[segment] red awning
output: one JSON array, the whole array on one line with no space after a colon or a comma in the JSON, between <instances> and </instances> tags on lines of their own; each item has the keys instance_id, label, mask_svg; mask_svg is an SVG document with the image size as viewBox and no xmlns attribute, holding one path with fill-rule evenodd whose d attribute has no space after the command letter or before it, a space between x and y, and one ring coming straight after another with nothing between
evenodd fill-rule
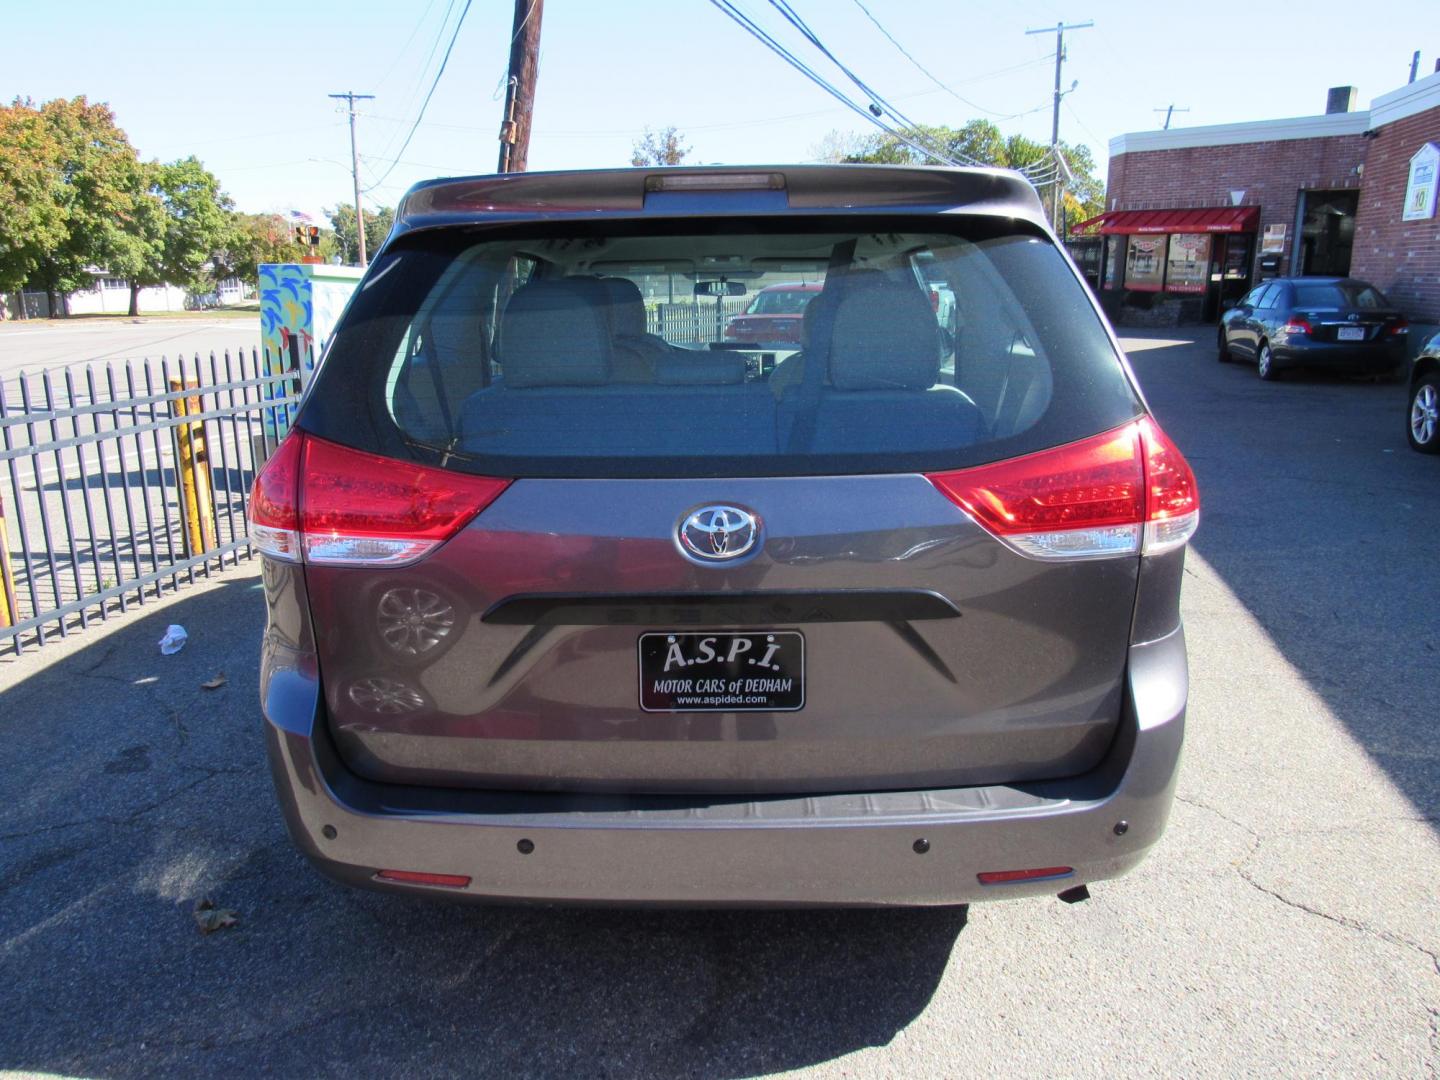
<instances>
[{"instance_id":1,"label":"red awning","mask_svg":"<svg viewBox=\"0 0 1440 1080\"><path fill-rule=\"evenodd\" d=\"M1258 231L1259 207L1248 206L1158 210L1110 211L1072 227L1075 233L1087 230L1105 234L1237 233Z\"/></svg>"}]
</instances>

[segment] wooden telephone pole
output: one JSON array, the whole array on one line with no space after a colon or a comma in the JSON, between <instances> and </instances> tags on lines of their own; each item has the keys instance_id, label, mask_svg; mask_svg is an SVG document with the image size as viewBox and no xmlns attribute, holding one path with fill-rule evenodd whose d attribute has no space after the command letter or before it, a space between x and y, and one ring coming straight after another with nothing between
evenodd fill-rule
<instances>
[{"instance_id":1,"label":"wooden telephone pole","mask_svg":"<svg viewBox=\"0 0 1440 1080\"><path fill-rule=\"evenodd\" d=\"M497 173L522 172L526 170L538 65L538 51L544 0L515 0L514 20L505 97L505 110L500 131L500 146Z\"/></svg>"},{"instance_id":2,"label":"wooden telephone pole","mask_svg":"<svg viewBox=\"0 0 1440 1080\"><path fill-rule=\"evenodd\" d=\"M354 192L359 264L363 269L367 264L367 257L364 221L358 160L355 123L355 101L360 100L373 100L374 95L366 94L358 94L352 91L341 93L328 94L330 98L348 101L350 138L352 153L352 175L354 186Z\"/></svg>"},{"instance_id":3,"label":"wooden telephone pole","mask_svg":"<svg viewBox=\"0 0 1440 1080\"><path fill-rule=\"evenodd\" d=\"M1025 31L1026 35L1055 33L1056 41L1053 109L1051 147L1057 167L1062 175L1058 175L1051 188L1051 208L1052 224L1057 232L1062 232L1061 225L1064 188L1062 177L1065 170L1060 164L1059 131L1061 102L1068 91L1062 91L1062 71L1066 56L1063 33L1068 30L1074 31L1093 27L1094 23L1090 21L1068 25L1062 21L1052 28L1044 28Z\"/></svg>"}]
</instances>

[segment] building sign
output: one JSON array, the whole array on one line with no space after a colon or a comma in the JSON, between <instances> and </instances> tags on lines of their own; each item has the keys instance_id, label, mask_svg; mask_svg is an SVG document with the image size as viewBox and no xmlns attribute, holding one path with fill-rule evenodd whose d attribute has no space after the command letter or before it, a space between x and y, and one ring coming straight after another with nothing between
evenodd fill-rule
<instances>
[{"instance_id":1,"label":"building sign","mask_svg":"<svg viewBox=\"0 0 1440 1080\"><path fill-rule=\"evenodd\" d=\"M1132 235L1127 241L1125 287L1132 290L1151 291L1160 291L1162 287L1168 237L1164 235L1154 236Z\"/></svg>"},{"instance_id":2,"label":"building sign","mask_svg":"<svg viewBox=\"0 0 1440 1080\"><path fill-rule=\"evenodd\" d=\"M1437 174L1440 170L1440 148L1433 143L1426 143L1411 157L1402 219L1407 221L1428 219L1435 216L1437 201Z\"/></svg>"},{"instance_id":3,"label":"building sign","mask_svg":"<svg viewBox=\"0 0 1440 1080\"><path fill-rule=\"evenodd\" d=\"M1164 290L1171 292L1196 293L1205 292L1212 237L1207 234L1175 234L1170 237Z\"/></svg>"},{"instance_id":4,"label":"building sign","mask_svg":"<svg viewBox=\"0 0 1440 1080\"><path fill-rule=\"evenodd\" d=\"M1286 224L1271 224L1264 227L1262 242L1260 250L1261 254L1278 254L1283 252L1287 228Z\"/></svg>"}]
</instances>

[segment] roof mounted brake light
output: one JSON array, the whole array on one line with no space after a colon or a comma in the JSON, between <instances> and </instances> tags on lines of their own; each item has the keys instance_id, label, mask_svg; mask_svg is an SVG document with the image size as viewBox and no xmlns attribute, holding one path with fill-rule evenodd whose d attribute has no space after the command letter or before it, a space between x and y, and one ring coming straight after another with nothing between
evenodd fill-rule
<instances>
[{"instance_id":1,"label":"roof mounted brake light","mask_svg":"<svg viewBox=\"0 0 1440 1080\"><path fill-rule=\"evenodd\" d=\"M785 190L786 186L783 174L772 172L748 173L721 173L690 172L652 175L645 179L645 192L714 191L759 190Z\"/></svg>"}]
</instances>

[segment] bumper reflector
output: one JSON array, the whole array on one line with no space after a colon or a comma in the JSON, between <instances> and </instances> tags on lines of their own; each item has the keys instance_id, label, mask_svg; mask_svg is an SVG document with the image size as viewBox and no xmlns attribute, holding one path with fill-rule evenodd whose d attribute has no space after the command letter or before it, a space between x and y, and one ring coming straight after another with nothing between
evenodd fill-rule
<instances>
[{"instance_id":1,"label":"bumper reflector","mask_svg":"<svg viewBox=\"0 0 1440 1080\"><path fill-rule=\"evenodd\" d=\"M977 877L981 885L996 885L1023 882L1066 878L1074 874L1073 868L1060 866L1044 868L977 873Z\"/></svg>"},{"instance_id":2,"label":"bumper reflector","mask_svg":"<svg viewBox=\"0 0 1440 1080\"><path fill-rule=\"evenodd\" d=\"M455 875L399 870L381 869L374 875L380 880L406 884L414 884L450 888L467 888L472 878L467 875Z\"/></svg>"}]
</instances>

